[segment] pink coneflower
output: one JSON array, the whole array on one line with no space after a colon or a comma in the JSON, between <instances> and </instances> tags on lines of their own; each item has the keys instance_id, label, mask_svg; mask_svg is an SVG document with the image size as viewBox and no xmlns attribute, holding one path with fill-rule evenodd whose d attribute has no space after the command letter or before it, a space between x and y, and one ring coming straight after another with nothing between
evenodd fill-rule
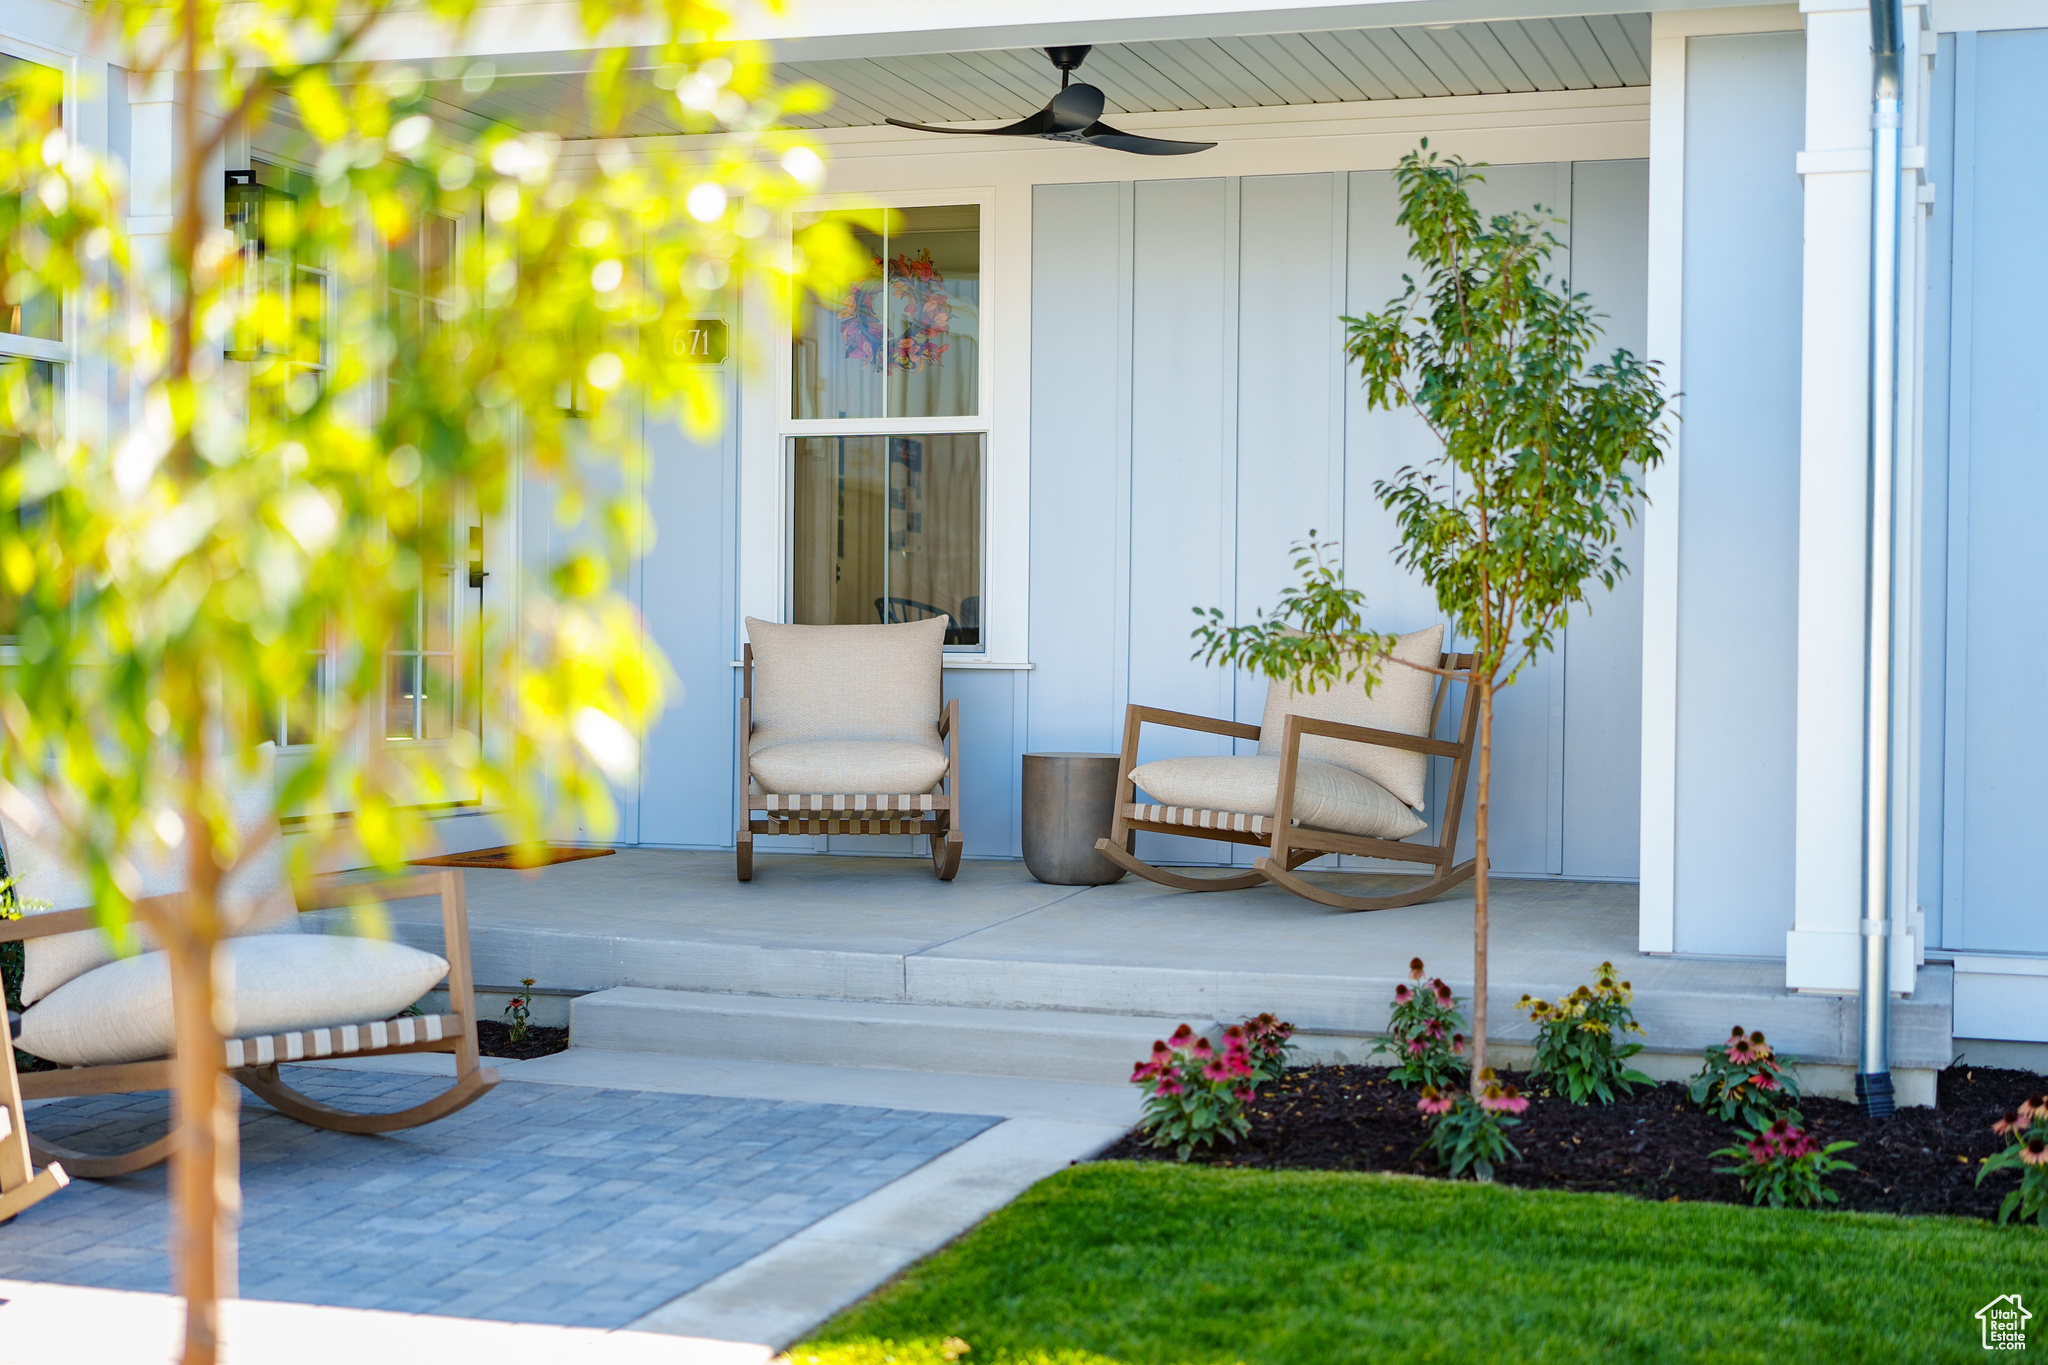
<instances>
[{"instance_id":1,"label":"pink coneflower","mask_svg":"<svg viewBox=\"0 0 2048 1365\"><path fill-rule=\"evenodd\" d=\"M1465 1050L1466 1040L1463 1034L1453 1034L1451 1041L1451 1049L1454 1055L1462 1055Z\"/></svg>"},{"instance_id":2,"label":"pink coneflower","mask_svg":"<svg viewBox=\"0 0 2048 1365\"><path fill-rule=\"evenodd\" d=\"M1231 1054L1225 1060L1226 1069L1232 1077L1241 1077L1251 1075L1254 1069L1248 1056L1241 1052Z\"/></svg>"},{"instance_id":3,"label":"pink coneflower","mask_svg":"<svg viewBox=\"0 0 2048 1365\"><path fill-rule=\"evenodd\" d=\"M2025 1126L2025 1122L2018 1110L2009 1110L2002 1119L1995 1121L1992 1127L1994 1133L2003 1136L2012 1134Z\"/></svg>"},{"instance_id":4,"label":"pink coneflower","mask_svg":"<svg viewBox=\"0 0 2048 1365\"><path fill-rule=\"evenodd\" d=\"M1410 1041L1408 1045L1408 1049L1411 1055L1421 1055L1426 1049L1426 1045L1422 1039L1418 1038Z\"/></svg>"},{"instance_id":5,"label":"pink coneflower","mask_svg":"<svg viewBox=\"0 0 2048 1365\"><path fill-rule=\"evenodd\" d=\"M1442 1038L1445 1030L1441 1019L1430 1019L1425 1028L1426 1036L1432 1039Z\"/></svg>"},{"instance_id":6,"label":"pink coneflower","mask_svg":"<svg viewBox=\"0 0 2048 1365\"><path fill-rule=\"evenodd\" d=\"M1249 1087L1243 1087L1232 1092L1235 1099L1242 1103L1249 1103L1255 1096L1255 1091Z\"/></svg>"},{"instance_id":7,"label":"pink coneflower","mask_svg":"<svg viewBox=\"0 0 2048 1365\"><path fill-rule=\"evenodd\" d=\"M1750 1083L1760 1090L1773 1091L1780 1088L1778 1082L1767 1073L1760 1072L1750 1077Z\"/></svg>"},{"instance_id":8,"label":"pink coneflower","mask_svg":"<svg viewBox=\"0 0 2048 1365\"><path fill-rule=\"evenodd\" d=\"M1183 1023L1175 1031L1170 1041L1176 1047L1185 1045L1194 1038L1194 1031L1190 1025Z\"/></svg>"},{"instance_id":9,"label":"pink coneflower","mask_svg":"<svg viewBox=\"0 0 2048 1365\"><path fill-rule=\"evenodd\" d=\"M2023 1162L2030 1165L2048 1165L2048 1135L2033 1133L2024 1139L2020 1155Z\"/></svg>"},{"instance_id":10,"label":"pink coneflower","mask_svg":"<svg viewBox=\"0 0 2048 1365\"><path fill-rule=\"evenodd\" d=\"M1754 1050L1749 1040L1745 1037L1738 1036L1732 1038L1725 1048L1727 1058L1731 1061L1746 1065L1755 1061Z\"/></svg>"},{"instance_id":11,"label":"pink coneflower","mask_svg":"<svg viewBox=\"0 0 2048 1365\"><path fill-rule=\"evenodd\" d=\"M1481 1107L1493 1112L1515 1115L1525 1112L1528 1107L1527 1099L1521 1096L1517 1088L1511 1085L1504 1088L1489 1084L1479 1101Z\"/></svg>"},{"instance_id":12,"label":"pink coneflower","mask_svg":"<svg viewBox=\"0 0 2048 1365\"><path fill-rule=\"evenodd\" d=\"M1170 1097L1185 1094L1186 1086L1176 1078L1168 1077L1160 1082L1155 1091L1157 1095Z\"/></svg>"},{"instance_id":13,"label":"pink coneflower","mask_svg":"<svg viewBox=\"0 0 2048 1365\"><path fill-rule=\"evenodd\" d=\"M1449 1005L1452 1000L1452 992L1450 987L1439 979L1433 982L1433 993L1440 1004Z\"/></svg>"},{"instance_id":14,"label":"pink coneflower","mask_svg":"<svg viewBox=\"0 0 2048 1365\"><path fill-rule=\"evenodd\" d=\"M1191 1050L1196 1059L1206 1059L1214 1054L1214 1050L1207 1037L1201 1037L1194 1040Z\"/></svg>"},{"instance_id":15,"label":"pink coneflower","mask_svg":"<svg viewBox=\"0 0 2048 1365\"><path fill-rule=\"evenodd\" d=\"M1448 1113L1456 1105L1453 1097L1440 1093L1433 1087L1425 1086L1422 1091L1416 1107L1423 1115L1433 1118Z\"/></svg>"},{"instance_id":16,"label":"pink coneflower","mask_svg":"<svg viewBox=\"0 0 2048 1365\"><path fill-rule=\"evenodd\" d=\"M1422 959L1418 957L1411 959L1409 966L1410 980L1421 981L1424 973L1424 964Z\"/></svg>"},{"instance_id":17,"label":"pink coneflower","mask_svg":"<svg viewBox=\"0 0 2048 1365\"><path fill-rule=\"evenodd\" d=\"M1161 1072L1159 1064L1152 1062L1140 1062L1135 1067L1130 1079L1131 1083L1142 1083L1153 1079Z\"/></svg>"},{"instance_id":18,"label":"pink coneflower","mask_svg":"<svg viewBox=\"0 0 2048 1365\"><path fill-rule=\"evenodd\" d=\"M1230 1069L1224 1060L1219 1058L1210 1062L1203 1069L1201 1074L1204 1080L1215 1082L1225 1081L1231 1077Z\"/></svg>"},{"instance_id":19,"label":"pink coneflower","mask_svg":"<svg viewBox=\"0 0 2048 1365\"><path fill-rule=\"evenodd\" d=\"M1225 1028L1222 1035L1226 1041L1226 1046L1235 1045L1242 1046L1245 1035L1244 1026L1235 1024Z\"/></svg>"},{"instance_id":20,"label":"pink coneflower","mask_svg":"<svg viewBox=\"0 0 2048 1365\"><path fill-rule=\"evenodd\" d=\"M1394 994L1394 1000L1397 1005L1407 1005L1414 997L1414 992L1406 985L1398 985Z\"/></svg>"}]
</instances>

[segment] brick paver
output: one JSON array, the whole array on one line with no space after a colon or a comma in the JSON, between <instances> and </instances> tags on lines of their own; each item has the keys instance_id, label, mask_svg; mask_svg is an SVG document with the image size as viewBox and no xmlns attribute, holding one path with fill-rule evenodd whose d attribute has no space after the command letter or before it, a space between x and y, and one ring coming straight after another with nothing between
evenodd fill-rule
<instances>
[{"instance_id":1,"label":"brick paver","mask_svg":"<svg viewBox=\"0 0 2048 1365\"><path fill-rule=\"evenodd\" d=\"M351 1136L306 1127L244 1094L241 1293L250 1298L591 1327L622 1326L998 1123L988 1117L505 1082L468 1109L425 1127L383 1136ZM81 1181L0 1229L0 1277L145 1291L167 1291L165 1168L106 1182ZM130 1146L162 1131L168 1105L161 1094L69 1100L34 1107L30 1123L52 1140L94 1151ZM312 1096L351 1109L396 1109L435 1094L447 1082L404 1074L288 1067L291 1082Z\"/></svg>"}]
</instances>

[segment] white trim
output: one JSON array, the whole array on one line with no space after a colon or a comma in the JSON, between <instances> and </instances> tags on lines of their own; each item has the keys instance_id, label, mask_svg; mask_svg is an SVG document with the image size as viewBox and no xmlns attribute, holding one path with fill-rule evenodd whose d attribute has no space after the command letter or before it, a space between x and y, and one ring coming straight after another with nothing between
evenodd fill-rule
<instances>
[{"instance_id":1,"label":"white trim","mask_svg":"<svg viewBox=\"0 0 2048 1365\"><path fill-rule=\"evenodd\" d=\"M1035 669L1035 664L1028 662L987 659L971 654L946 653L942 658L942 669L951 670L986 671L1031 671ZM744 667L744 660L731 660L730 666L736 669Z\"/></svg>"},{"instance_id":2,"label":"white trim","mask_svg":"<svg viewBox=\"0 0 2048 1365\"><path fill-rule=\"evenodd\" d=\"M1641 798L1639 869L1639 949L1651 953L1675 952L1678 637L1681 427L1674 421L1665 462L1643 479L1648 501L1644 516ZM1655 14L1652 21L1648 230L1647 353L1657 361L1676 417L1682 417L1682 378L1685 132L1688 26L1676 21L1699 16Z\"/></svg>"}]
</instances>

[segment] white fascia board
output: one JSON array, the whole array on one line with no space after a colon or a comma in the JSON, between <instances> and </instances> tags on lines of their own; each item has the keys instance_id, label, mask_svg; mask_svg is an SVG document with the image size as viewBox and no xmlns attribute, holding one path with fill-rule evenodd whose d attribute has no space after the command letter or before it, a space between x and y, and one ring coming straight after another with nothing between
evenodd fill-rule
<instances>
[{"instance_id":1,"label":"white fascia board","mask_svg":"<svg viewBox=\"0 0 2048 1365\"><path fill-rule=\"evenodd\" d=\"M1707 0L1385 0L1380 3L1260 3L1235 0L980 0L970 7L953 0L799 0L778 13L755 5L737 11L729 37L770 43L781 60L820 60L1010 49L1057 43L1106 43L1660 11L1715 12L1732 7ZM394 60L440 56L572 53L595 47L584 35L580 4L572 0L517 0L479 8L460 33L425 10L392 16L380 25L367 54ZM639 45L653 40L652 26L622 26L606 34L604 45Z\"/></svg>"}]
</instances>

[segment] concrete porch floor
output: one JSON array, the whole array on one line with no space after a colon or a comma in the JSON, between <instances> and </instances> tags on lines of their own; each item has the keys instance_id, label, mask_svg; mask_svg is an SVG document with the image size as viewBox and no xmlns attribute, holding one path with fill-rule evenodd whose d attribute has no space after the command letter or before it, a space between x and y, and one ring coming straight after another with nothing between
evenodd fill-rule
<instances>
[{"instance_id":1,"label":"concrete porch floor","mask_svg":"<svg viewBox=\"0 0 2048 1365\"><path fill-rule=\"evenodd\" d=\"M498 987L536 976L542 987L591 992L621 986L842 1000L1087 1011L1177 1019L1227 1019L1268 1010L1295 1021L1311 1056L1362 1060L1364 1037L1383 1031L1392 990L1416 955L1466 997L1472 978L1472 887L1420 906L1361 914L1333 911L1273 889L1185 894L1131 878L1104 888L1041 885L1018 862L966 861L954 883L936 882L925 859L761 854L753 883L736 882L731 854L630 849L531 873L474 869L466 872L477 982ZM1782 962L1640 955L1634 885L1495 880L1492 895L1490 1038L1511 1047L1534 1036L1514 1004L1525 992L1555 999L1611 960L1634 987L1652 1074L1682 1074L1735 1024L1764 1031L1830 1091L1855 1061L1854 999L1794 994L1784 988ZM1950 969L1929 966L1894 1011L1894 1064L1903 1088L1932 1090L1932 1072L1952 1059ZM438 908L416 900L389 907L395 935L422 948L439 946ZM1352 890L1400 885L1402 877L1322 873Z\"/></svg>"}]
</instances>

